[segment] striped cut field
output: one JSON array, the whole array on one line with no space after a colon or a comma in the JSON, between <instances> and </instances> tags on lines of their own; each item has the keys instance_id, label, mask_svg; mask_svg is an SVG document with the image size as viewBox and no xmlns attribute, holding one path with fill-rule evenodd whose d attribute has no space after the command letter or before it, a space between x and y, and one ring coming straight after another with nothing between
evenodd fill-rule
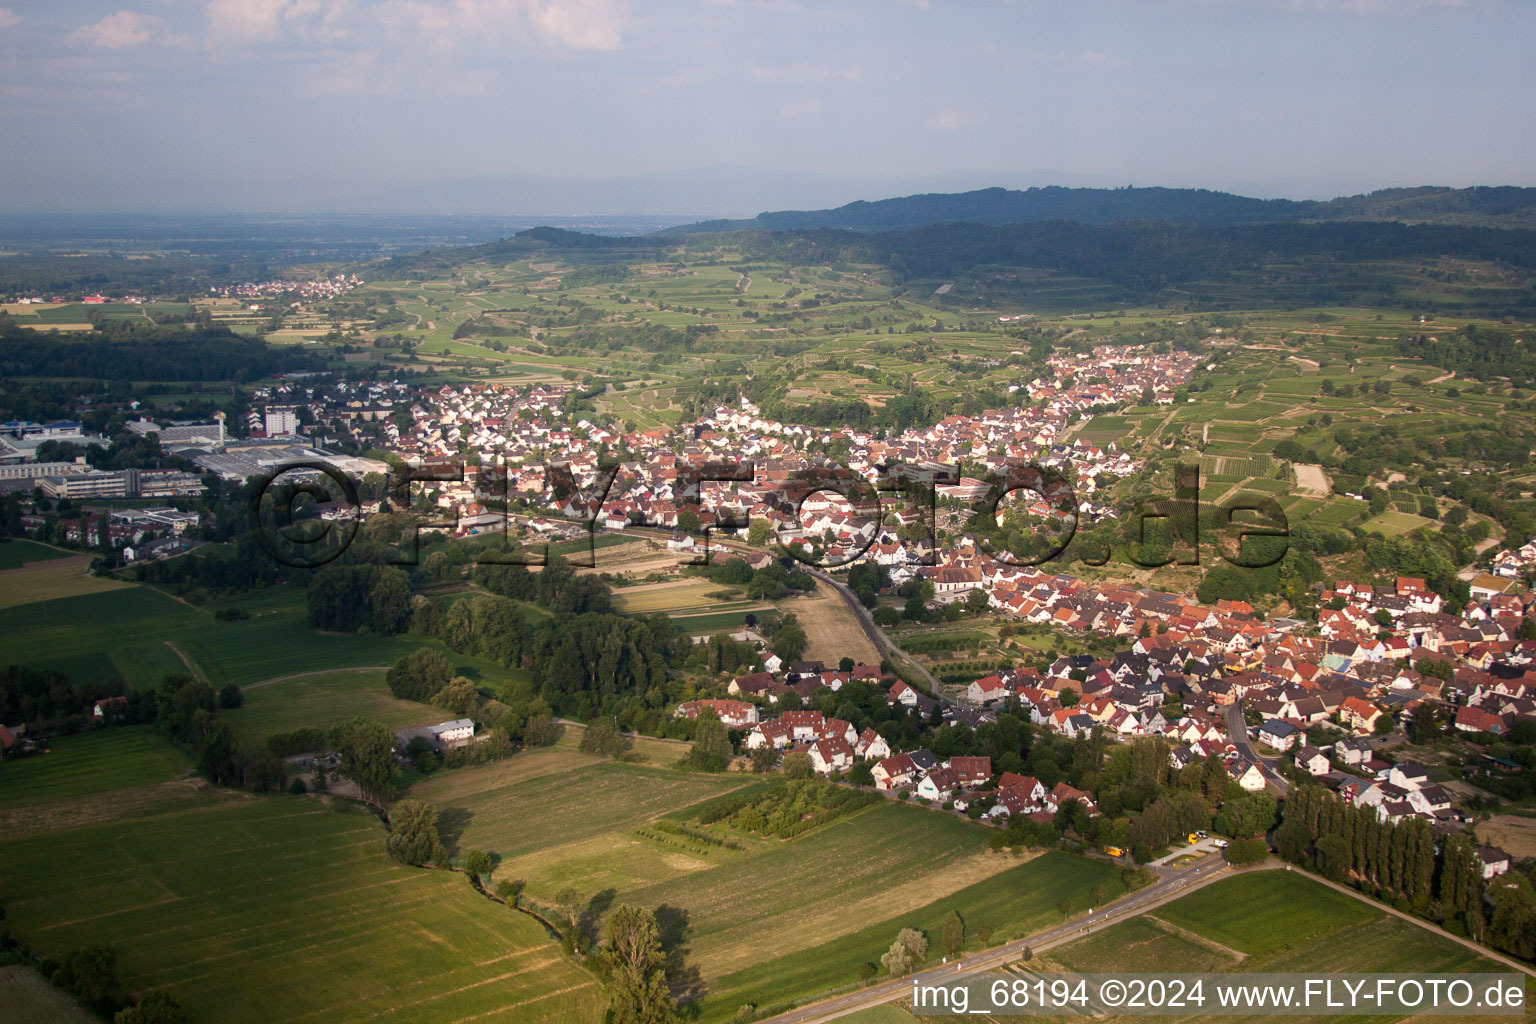
<instances>
[{"instance_id":1,"label":"striped cut field","mask_svg":"<svg viewBox=\"0 0 1536 1024\"><path fill-rule=\"evenodd\" d=\"M687 965L698 969L707 987L702 1020L724 1020L746 1001L764 1008L786 1000L800 1000L856 981L859 962L877 959L906 921L933 931L952 906L976 926L993 928L996 940L1046 924L1063 894L1084 902L1093 885L1120 892L1118 869L1086 858L1051 855L1025 862L986 850L989 830L952 815L886 800L787 842L716 826L708 829L730 846L681 841L650 828L655 819L692 820L688 806L725 791L762 782L753 775L706 776L605 761L564 750L525 753L504 765L447 774L413 785L410 795L442 807L446 841L499 854L496 878L523 879L530 899L549 906L564 888L575 891L578 912L597 916L619 902L665 909L687 946Z\"/></svg>"},{"instance_id":2,"label":"striped cut field","mask_svg":"<svg viewBox=\"0 0 1536 1024\"><path fill-rule=\"evenodd\" d=\"M465 1021L477 1018L532 1024L588 1024L601 1018L602 998L597 980L564 956L533 919L475 895L462 875L397 865L384 853L383 830L371 815L309 797L244 798L160 816L0 842L0 881L7 896L7 927L44 956L105 942L117 948L121 975L131 991L165 988L185 1007L191 1020L213 1024L341 1024L366 1021Z\"/></svg>"},{"instance_id":3,"label":"striped cut field","mask_svg":"<svg viewBox=\"0 0 1536 1024\"><path fill-rule=\"evenodd\" d=\"M164 782L185 775L191 768L190 758L150 726L123 726L54 740L47 752L6 761L0 769L0 809Z\"/></svg>"}]
</instances>

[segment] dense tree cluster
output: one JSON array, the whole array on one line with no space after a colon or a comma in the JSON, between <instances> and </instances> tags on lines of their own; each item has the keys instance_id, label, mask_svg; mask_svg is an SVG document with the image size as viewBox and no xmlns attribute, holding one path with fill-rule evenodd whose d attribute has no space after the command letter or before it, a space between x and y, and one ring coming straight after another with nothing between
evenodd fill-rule
<instances>
[{"instance_id":1,"label":"dense tree cluster","mask_svg":"<svg viewBox=\"0 0 1536 1024\"><path fill-rule=\"evenodd\" d=\"M0 672L0 723L25 724L48 729L71 730L81 728L89 722L95 701L124 694L123 680L114 677L88 680L74 680L55 670L13 665Z\"/></svg>"},{"instance_id":2,"label":"dense tree cluster","mask_svg":"<svg viewBox=\"0 0 1536 1024\"><path fill-rule=\"evenodd\" d=\"M331 563L316 571L307 589L308 615L311 625L321 629L352 632L365 627L376 633L391 634L403 632L410 623L410 580L405 570L389 565Z\"/></svg>"},{"instance_id":3,"label":"dense tree cluster","mask_svg":"<svg viewBox=\"0 0 1536 1024\"><path fill-rule=\"evenodd\" d=\"M280 373L320 370L325 366L314 354L293 346L268 346L263 340L207 324L190 329L155 326L144 320L102 320L89 335L50 334L19 326L15 319L0 313L0 374L7 376L88 377L106 380L173 381L198 380L233 380L242 382L272 377Z\"/></svg>"}]
</instances>

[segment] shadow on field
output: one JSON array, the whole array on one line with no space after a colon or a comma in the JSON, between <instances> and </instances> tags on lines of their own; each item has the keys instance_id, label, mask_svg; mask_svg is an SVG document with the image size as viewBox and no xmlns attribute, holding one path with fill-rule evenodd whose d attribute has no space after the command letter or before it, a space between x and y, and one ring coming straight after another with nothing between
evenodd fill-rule
<instances>
[{"instance_id":1,"label":"shadow on field","mask_svg":"<svg viewBox=\"0 0 1536 1024\"><path fill-rule=\"evenodd\" d=\"M449 807L440 811L437 824L440 839L443 844L452 854L457 855L461 852L458 848L458 841L473 818L473 812L467 808L457 807Z\"/></svg>"},{"instance_id":2,"label":"shadow on field","mask_svg":"<svg viewBox=\"0 0 1536 1024\"><path fill-rule=\"evenodd\" d=\"M596 942L600 937L600 927L603 916L613 907L617 894L616 890L610 887L602 890L592 896L585 908L580 911L577 920L577 926Z\"/></svg>"},{"instance_id":3,"label":"shadow on field","mask_svg":"<svg viewBox=\"0 0 1536 1024\"><path fill-rule=\"evenodd\" d=\"M704 986L697 966L686 964L686 957L690 950L687 939L692 927L690 913L685 909L662 903L655 912L661 944L666 956L666 970L668 985L675 997L682 1001L690 1000L703 994Z\"/></svg>"}]
</instances>

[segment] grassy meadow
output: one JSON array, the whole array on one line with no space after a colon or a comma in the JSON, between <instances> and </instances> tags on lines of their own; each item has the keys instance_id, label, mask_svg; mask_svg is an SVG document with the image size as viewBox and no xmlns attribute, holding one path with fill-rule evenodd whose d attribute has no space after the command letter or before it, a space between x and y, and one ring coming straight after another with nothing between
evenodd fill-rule
<instances>
[{"instance_id":1,"label":"grassy meadow","mask_svg":"<svg viewBox=\"0 0 1536 1024\"><path fill-rule=\"evenodd\" d=\"M435 723L449 717L444 711L429 705L393 697L385 682L385 671L377 669L328 671L249 686L243 691L244 701L239 709L222 713L244 743L259 745L267 736L308 727L324 727L358 715L394 728Z\"/></svg>"}]
</instances>

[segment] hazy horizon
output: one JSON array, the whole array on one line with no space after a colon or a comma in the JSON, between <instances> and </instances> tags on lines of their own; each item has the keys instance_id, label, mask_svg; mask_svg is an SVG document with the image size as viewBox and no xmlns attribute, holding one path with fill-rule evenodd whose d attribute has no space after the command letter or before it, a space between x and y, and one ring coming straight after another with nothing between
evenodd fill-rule
<instances>
[{"instance_id":1,"label":"hazy horizon","mask_svg":"<svg viewBox=\"0 0 1536 1024\"><path fill-rule=\"evenodd\" d=\"M61 6L41 0L0 0L0 126L10 157L0 211L432 213L440 215L749 217L768 210L826 208L861 199L988 187L1155 185L1206 188L1261 197L1328 198L1399 186L1536 185L1536 86L1527 43L1536 36L1536 5L1484 0L1196 0L946 3L942 0L809 6L790 0L697 0L649 6L618 0L86 0Z\"/></svg>"}]
</instances>

